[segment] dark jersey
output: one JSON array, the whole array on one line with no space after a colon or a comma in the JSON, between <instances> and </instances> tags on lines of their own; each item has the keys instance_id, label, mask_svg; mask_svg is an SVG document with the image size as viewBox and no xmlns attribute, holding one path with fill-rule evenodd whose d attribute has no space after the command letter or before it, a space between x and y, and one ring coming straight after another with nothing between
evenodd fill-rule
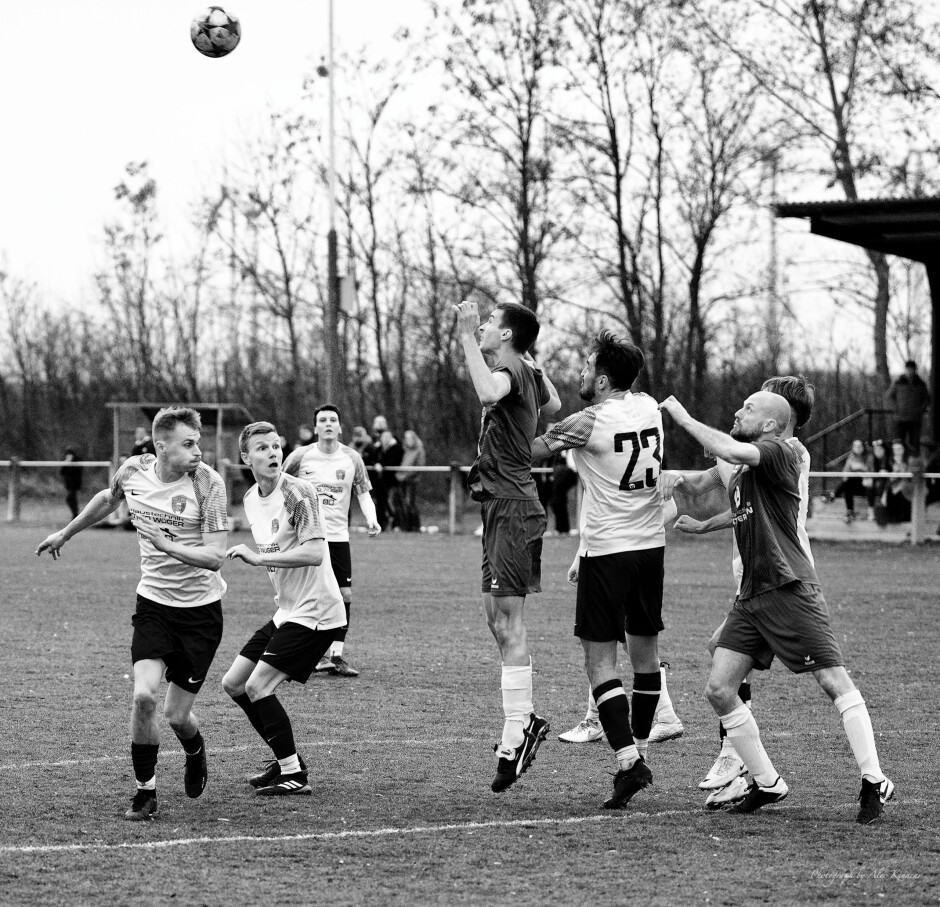
<instances>
[{"instance_id":1,"label":"dark jersey","mask_svg":"<svg viewBox=\"0 0 940 907\"><path fill-rule=\"evenodd\" d=\"M735 536L743 562L743 574L739 597L745 599L797 580L818 585L817 575L800 542L798 531L798 519L800 503L799 483L802 457L792 446L781 440L765 440L754 443L760 452L760 462L756 467L738 466L732 475L729 486Z\"/></svg>"},{"instance_id":2,"label":"dark jersey","mask_svg":"<svg viewBox=\"0 0 940 907\"><path fill-rule=\"evenodd\" d=\"M542 379L541 371L532 367L517 356L511 355L498 361L491 371L503 371L508 375L511 384L510 391L498 402L484 408L477 457L472 465L468 480L472 498L478 502L495 498L523 500L537 498L537 490L531 471L531 446L536 434L539 408L549 401L549 393Z\"/></svg>"}]
</instances>

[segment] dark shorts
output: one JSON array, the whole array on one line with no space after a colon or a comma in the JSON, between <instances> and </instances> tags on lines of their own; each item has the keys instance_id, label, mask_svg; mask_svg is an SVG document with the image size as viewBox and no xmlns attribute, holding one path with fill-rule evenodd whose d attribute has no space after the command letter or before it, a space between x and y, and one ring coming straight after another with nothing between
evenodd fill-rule
<instances>
[{"instance_id":1,"label":"dark shorts","mask_svg":"<svg viewBox=\"0 0 940 907\"><path fill-rule=\"evenodd\" d=\"M766 644L764 649L760 651L755 651L751 656L754 661L754 669L759 670L769 670L775 657L773 652ZM715 649L718 647L720 638L727 621L727 616L723 622L718 626L710 638L706 648L713 654Z\"/></svg>"},{"instance_id":2,"label":"dark shorts","mask_svg":"<svg viewBox=\"0 0 940 907\"><path fill-rule=\"evenodd\" d=\"M351 588L352 578L352 566L350 542L328 542L328 547L332 570L340 588Z\"/></svg>"},{"instance_id":3,"label":"dark shorts","mask_svg":"<svg viewBox=\"0 0 940 907\"><path fill-rule=\"evenodd\" d=\"M135 614L132 619L133 631L131 648L132 662L151 659L164 661L166 679L188 692L197 693L204 682L222 637L223 623L221 601L194 607L175 607L162 604L138 595Z\"/></svg>"},{"instance_id":4,"label":"dark shorts","mask_svg":"<svg viewBox=\"0 0 940 907\"><path fill-rule=\"evenodd\" d=\"M482 592L495 596L524 596L530 593L540 592L542 539L546 526L545 511L537 499L517 500L496 498L481 502L481 513L483 524Z\"/></svg>"},{"instance_id":5,"label":"dark shorts","mask_svg":"<svg viewBox=\"0 0 940 907\"><path fill-rule=\"evenodd\" d=\"M286 621L278 628L271 619L255 633L238 654L253 662L263 661L286 674L293 681L306 683L317 664L330 647L339 629L315 630L291 621Z\"/></svg>"},{"instance_id":6,"label":"dark shorts","mask_svg":"<svg viewBox=\"0 0 940 907\"><path fill-rule=\"evenodd\" d=\"M574 635L581 639L597 642L624 641L626 635L655 636L665 628L661 618L663 595L664 571L664 546L644 550L619 552L607 555L580 558L577 591Z\"/></svg>"},{"instance_id":7,"label":"dark shorts","mask_svg":"<svg viewBox=\"0 0 940 907\"><path fill-rule=\"evenodd\" d=\"M736 600L720 634L717 646L750 656L759 667L769 667L768 652L777 656L792 673L804 673L845 664L831 627L828 607L818 586L795 581L778 588L761 593L746 600Z\"/></svg>"}]
</instances>

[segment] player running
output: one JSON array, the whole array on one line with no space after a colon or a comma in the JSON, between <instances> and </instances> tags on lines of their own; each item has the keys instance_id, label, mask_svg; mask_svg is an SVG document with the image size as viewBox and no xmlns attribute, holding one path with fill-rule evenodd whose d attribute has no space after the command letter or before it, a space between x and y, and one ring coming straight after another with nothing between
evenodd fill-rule
<instances>
[{"instance_id":1,"label":"player running","mask_svg":"<svg viewBox=\"0 0 940 907\"><path fill-rule=\"evenodd\" d=\"M538 336L540 325L533 311L517 303L499 304L481 326L477 303L465 301L454 307L458 331L473 386L484 408L477 456L467 477L472 499L480 503L483 526L482 599L488 625L497 643L502 661L501 680L504 722L501 742L494 747L499 761L491 788L495 793L507 789L528 769L549 729L549 722L534 713L531 665L523 616L526 594L540 592L542 537L547 523L531 471L531 444L534 439L540 410L548 414L557 412L561 404L551 383L526 354Z\"/></svg>"},{"instance_id":2,"label":"player running","mask_svg":"<svg viewBox=\"0 0 940 907\"><path fill-rule=\"evenodd\" d=\"M277 611L247 642L223 679L222 686L245 713L252 725L273 751L275 759L249 781L261 796L311 795L306 766L296 749L291 721L275 692L285 680L305 683L345 622L342 594L331 568L317 493L310 483L286 474L282 469L282 449L276 428L266 421L249 424L238 438L242 461L250 467L256 483L244 496L244 508L258 552L242 544L230 548L225 556L267 570L274 588Z\"/></svg>"},{"instance_id":3,"label":"player running","mask_svg":"<svg viewBox=\"0 0 940 907\"><path fill-rule=\"evenodd\" d=\"M647 395L629 391L644 364L643 352L627 340L606 329L596 337L595 346L581 371L580 396L592 405L564 419L533 442L533 457L540 459L571 448L584 490L580 519L580 547L568 573L568 581L577 587L574 634L580 639L585 655L585 665L602 728L619 764L612 795L604 803L605 809L621 808L653 779L645 758L661 686L658 635L664 628L661 617L663 594L665 537L663 502L658 485L663 452L662 420L655 400ZM617 671L618 643L626 643L634 672L631 704Z\"/></svg>"},{"instance_id":4,"label":"player running","mask_svg":"<svg viewBox=\"0 0 940 907\"><path fill-rule=\"evenodd\" d=\"M316 666L315 670L352 678L360 673L345 660L344 645L348 629L351 607L352 562L349 535L349 516L353 490L367 524L369 537L376 537L381 531L374 503L370 494L371 486L364 463L359 453L339 441L342 430L340 411L332 404L324 404L317 409L314 416L315 442L292 452L284 463L284 472L305 479L313 484L318 494L322 521L326 529L331 566L341 589L346 613L346 625L338 630L331 648Z\"/></svg>"},{"instance_id":5,"label":"player running","mask_svg":"<svg viewBox=\"0 0 940 907\"><path fill-rule=\"evenodd\" d=\"M39 545L37 556L47 550L56 561L68 539L114 512L126 500L139 540L141 564L131 650L134 672L134 690L131 717L131 755L138 789L124 818L133 821L152 819L158 812L155 772L160 741L156 699L164 672L168 685L163 712L185 751L184 789L190 798L199 797L207 782L206 745L192 710L222 636L221 598L227 588L219 572L224 559L227 535L227 503L223 479L202 461L200 447L201 420L197 411L179 405L159 410L151 428L156 453L129 457L117 471L109 487L98 492L78 516Z\"/></svg>"},{"instance_id":6,"label":"player running","mask_svg":"<svg viewBox=\"0 0 940 907\"><path fill-rule=\"evenodd\" d=\"M778 394L762 391L749 397L735 415L731 436L695 421L673 396L659 406L702 445L722 459L737 466L729 483L735 535L743 566L741 588L720 635L705 693L753 779L746 796L729 811L748 814L787 797L789 790L764 750L755 718L737 694L740 685L749 672L772 651L793 673L811 672L840 712L845 732L862 776L858 822L866 825L882 817L884 804L894 795L894 785L881 771L869 714L862 697L847 673L815 571L800 543L798 532L800 453L782 438L792 417L788 402Z\"/></svg>"}]
</instances>

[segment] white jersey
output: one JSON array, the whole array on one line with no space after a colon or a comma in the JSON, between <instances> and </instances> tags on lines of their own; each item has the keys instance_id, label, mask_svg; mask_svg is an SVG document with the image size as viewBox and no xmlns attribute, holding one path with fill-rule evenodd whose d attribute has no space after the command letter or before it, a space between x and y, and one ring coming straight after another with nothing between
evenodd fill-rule
<instances>
[{"instance_id":1,"label":"white jersey","mask_svg":"<svg viewBox=\"0 0 940 907\"><path fill-rule=\"evenodd\" d=\"M252 486L244 497L244 509L254 540L261 554L293 550L308 541L326 538L321 520L317 494L310 483L282 473L272 493L262 498L258 485ZM276 626L291 621L313 629L331 629L346 625L346 614L342 596L327 554L321 566L266 568L274 588L277 610L273 618Z\"/></svg>"},{"instance_id":2,"label":"white jersey","mask_svg":"<svg viewBox=\"0 0 940 907\"><path fill-rule=\"evenodd\" d=\"M284 463L284 470L287 474L307 480L315 487L319 500L322 520L325 526L328 541L344 542L349 540L349 514L353 490L358 495L369 492L372 488L363 460L357 451L341 443L333 454L324 453L315 442L292 453Z\"/></svg>"},{"instance_id":3,"label":"white jersey","mask_svg":"<svg viewBox=\"0 0 940 907\"><path fill-rule=\"evenodd\" d=\"M132 517L142 515L153 521L172 541L189 546L203 545L203 533L228 530L226 489L221 476L204 462L174 482L164 483L156 475L157 458L151 454L128 457L112 478L110 492L115 499L125 498ZM184 563L155 548L151 542L138 534L141 558L141 579L136 591L139 595L165 605L179 607L195 607L220 600L226 589L221 573Z\"/></svg>"},{"instance_id":4,"label":"white jersey","mask_svg":"<svg viewBox=\"0 0 940 907\"><path fill-rule=\"evenodd\" d=\"M662 418L655 400L646 394L621 392L564 419L540 438L554 452L570 448L584 489L580 520L580 556L597 556L625 551L650 549L665 546L663 505L658 484L663 452Z\"/></svg>"},{"instance_id":5,"label":"white jersey","mask_svg":"<svg viewBox=\"0 0 940 907\"><path fill-rule=\"evenodd\" d=\"M815 564L806 527L809 501L809 475L811 459L809 453L798 439L794 437L786 440L792 447L801 453L801 468L798 486L800 499L797 524L797 532L800 543L811 565L815 568ZM736 586L736 592L740 591L743 575L743 562L732 532L732 568ZM718 476L723 486L727 489L736 466L718 458L717 463Z\"/></svg>"}]
</instances>

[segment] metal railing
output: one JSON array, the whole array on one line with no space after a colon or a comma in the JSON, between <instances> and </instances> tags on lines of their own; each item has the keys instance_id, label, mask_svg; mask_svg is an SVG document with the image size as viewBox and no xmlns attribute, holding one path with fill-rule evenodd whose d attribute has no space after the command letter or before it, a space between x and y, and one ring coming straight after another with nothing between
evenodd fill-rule
<instances>
[{"instance_id":1,"label":"metal railing","mask_svg":"<svg viewBox=\"0 0 940 907\"><path fill-rule=\"evenodd\" d=\"M920 544L927 539L926 516L927 480L940 479L940 473L926 473L915 464L910 472L844 472L812 471L809 478L830 479L856 478L863 479L912 479L911 523L911 544ZM60 468L64 466L112 469L111 461L64 461L22 460L14 459L0 460L0 468L8 468L6 522L18 522L21 515L22 487L22 470L28 468ZM441 473L449 475L448 490L448 530L450 534L457 534L459 504L464 494L464 474L469 473L470 467L454 462L447 466L424 466L384 467L382 471L397 472ZM224 460L216 467L227 483L232 472L248 471L248 466ZM552 474L552 468L538 467L533 469L533 473ZM366 467L371 472L377 472L373 467Z\"/></svg>"}]
</instances>

